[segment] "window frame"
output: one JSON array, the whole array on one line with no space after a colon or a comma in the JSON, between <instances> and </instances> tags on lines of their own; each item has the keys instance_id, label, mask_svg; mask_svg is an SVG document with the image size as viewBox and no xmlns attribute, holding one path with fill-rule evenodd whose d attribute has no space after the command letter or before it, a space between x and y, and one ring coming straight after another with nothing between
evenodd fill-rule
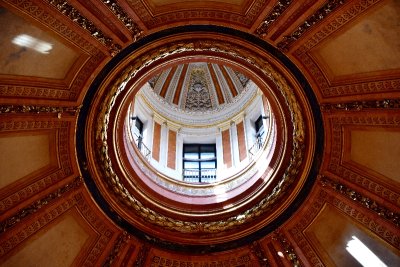
<instances>
[{"instance_id":1,"label":"window frame","mask_svg":"<svg viewBox=\"0 0 400 267\"><path fill-rule=\"evenodd\" d=\"M186 178L198 178L198 182L203 183L202 178L208 180L212 179L216 179L216 175L213 177L206 177L202 175L202 170L213 169L217 170L217 158L216 143L199 144L201 143L187 143L183 144L182 155L182 169L183 181ZM186 177L184 174L186 169L198 169L198 177ZM197 162L197 168L185 168L185 162ZM214 163L215 168L203 168L201 163L208 163L210 162ZM193 159L186 158L185 155L187 153L192 153L197 154L197 158ZM208 158L202 159L202 153L213 153L213 158ZM191 151L187 151L190 149Z\"/></svg>"}]
</instances>

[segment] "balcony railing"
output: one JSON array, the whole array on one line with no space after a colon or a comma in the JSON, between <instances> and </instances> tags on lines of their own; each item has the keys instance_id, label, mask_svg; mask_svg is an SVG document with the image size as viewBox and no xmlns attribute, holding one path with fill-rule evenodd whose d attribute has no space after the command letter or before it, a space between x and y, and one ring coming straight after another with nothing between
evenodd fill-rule
<instances>
[{"instance_id":1,"label":"balcony railing","mask_svg":"<svg viewBox=\"0 0 400 267\"><path fill-rule=\"evenodd\" d=\"M249 150L249 154L251 159L253 159L258 152L260 151L264 144L265 140L266 139L262 137L264 136L257 136L257 137L254 143Z\"/></svg>"},{"instance_id":2,"label":"balcony railing","mask_svg":"<svg viewBox=\"0 0 400 267\"><path fill-rule=\"evenodd\" d=\"M136 138L135 142L138 148L141 153L145 158L148 162L150 159L151 150L144 144L141 136L137 136L135 133Z\"/></svg>"},{"instance_id":3,"label":"balcony railing","mask_svg":"<svg viewBox=\"0 0 400 267\"><path fill-rule=\"evenodd\" d=\"M204 168L202 169L183 169L183 177L184 181L194 183L198 182L201 183L211 183L215 181L216 179L216 168Z\"/></svg>"}]
</instances>

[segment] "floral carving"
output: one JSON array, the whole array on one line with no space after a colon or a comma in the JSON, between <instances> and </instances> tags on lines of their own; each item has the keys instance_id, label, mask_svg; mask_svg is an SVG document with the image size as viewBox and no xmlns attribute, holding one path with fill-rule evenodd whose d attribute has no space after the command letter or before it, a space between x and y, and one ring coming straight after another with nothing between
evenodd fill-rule
<instances>
[{"instance_id":1,"label":"floral carving","mask_svg":"<svg viewBox=\"0 0 400 267\"><path fill-rule=\"evenodd\" d=\"M80 107L58 107L44 106L22 105L0 105L0 114L21 113L32 113L36 114L43 113L54 113L58 115L56 116L60 119L63 113L69 114L75 116L79 111Z\"/></svg>"},{"instance_id":2,"label":"floral carving","mask_svg":"<svg viewBox=\"0 0 400 267\"><path fill-rule=\"evenodd\" d=\"M269 28L271 24L273 24L289 6L291 4L292 0L281 0L277 2L268 15L261 23L259 27L257 28L256 33L261 36L263 36L267 33Z\"/></svg>"},{"instance_id":3,"label":"floral carving","mask_svg":"<svg viewBox=\"0 0 400 267\"><path fill-rule=\"evenodd\" d=\"M330 0L320 8L312 15L305 20L297 29L288 36L285 36L282 41L277 44L277 46L280 50L287 51L293 42L297 40L310 28L325 18L340 6L344 4L345 0Z\"/></svg>"},{"instance_id":4,"label":"floral carving","mask_svg":"<svg viewBox=\"0 0 400 267\"><path fill-rule=\"evenodd\" d=\"M113 263L116 258L120 252L121 249L126 243L130 238L129 234L128 233L124 231L124 232L120 234L115 243L109 255L105 261L102 266L105 267L112 266Z\"/></svg>"},{"instance_id":5,"label":"floral carving","mask_svg":"<svg viewBox=\"0 0 400 267\"><path fill-rule=\"evenodd\" d=\"M386 207L380 204L376 201L345 185L335 181L326 176L320 175L320 180L323 187L327 187L358 203L363 206L375 213L386 220L392 223L397 227L400 227L400 213L389 209Z\"/></svg>"},{"instance_id":6,"label":"floral carving","mask_svg":"<svg viewBox=\"0 0 400 267\"><path fill-rule=\"evenodd\" d=\"M139 27L126 13L118 4L116 0L102 0L102 1L114 14L125 26L133 35L133 41L135 41L139 38L140 38L143 32Z\"/></svg>"},{"instance_id":7,"label":"floral carving","mask_svg":"<svg viewBox=\"0 0 400 267\"><path fill-rule=\"evenodd\" d=\"M293 247L289 242L285 236L281 231L275 231L273 238L278 241L282 246L283 248L287 258L291 261L293 266L295 267L299 267L302 266L302 265Z\"/></svg>"},{"instance_id":8,"label":"floral carving","mask_svg":"<svg viewBox=\"0 0 400 267\"><path fill-rule=\"evenodd\" d=\"M109 49L111 56L116 55L121 49L121 45L117 44L109 37L108 37L89 20L85 17L75 8L66 1L64 0L48 0L50 4L56 8L63 14L76 23L82 28L90 33L92 37L93 37L98 41Z\"/></svg>"},{"instance_id":9,"label":"floral carving","mask_svg":"<svg viewBox=\"0 0 400 267\"><path fill-rule=\"evenodd\" d=\"M0 223L0 232L4 232L15 225L28 216L35 213L44 207L55 201L56 199L60 199L62 197L67 193L74 190L79 187L83 183L80 176L71 182L63 186L55 191L36 201L32 204L24 208L20 209L17 213L1 222Z\"/></svg>"},{"instance_id":10,"label":"floral carving","mask_svg":"<svg viewBox=\"0 0 400 267\"><path fill-rule=\"evenodd\" d=\"M357 101L340 103L336 103L322 104L321 106L321 110L327 112L339 110L350 111L358 111L366 109L399 109L400 107L400 99L386 99L384 100L377 100L361 101Z\"/></svg>"}]
</instances>

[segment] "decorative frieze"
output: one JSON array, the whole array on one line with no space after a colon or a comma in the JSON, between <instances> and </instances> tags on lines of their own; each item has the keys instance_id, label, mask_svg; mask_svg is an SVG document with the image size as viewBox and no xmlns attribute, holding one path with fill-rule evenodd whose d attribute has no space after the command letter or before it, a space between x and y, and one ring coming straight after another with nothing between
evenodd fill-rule
<instances>
[{"instance_id":1,"label":"decorative frieze","mask_svg":"<svg viewBox=\"0 0 400 267\"><path fill-rule=\"evenodd\" d=\"M145 263L147 258L150 247L149 246L146 242L140 249L138 253L137 257L134 264L134 267L139 267L144 266Z\"/></svg>"},{"instance_id":2,"label":"decorative frieze","mask_svg":"<svg viewBox=\"0 0 400 267\"><path fill-rule=\"evenodd\" d=\"M396 227L400 227L400 213L392 210L376 202L376 201L345 185L335 181L324 175L320 175L319 178L321 183L323 187L329 188L354 201L366 208L372 211L381 217L395 225Z\"/></svg>"},{"instance_id":3,"label":"decorative frieze","mask_svg":"<svg viewBox=\"0 0 400 267\"><path fill-rule=\"evenodd\" d=\"M102 1L114 14L124 25L132 34L134 42L141 37L141 36L143 32L140 28L126 13L121 6L119 6L116 0L102 0Z\"/></svg>"},{"instance_id":4,"label":"decorative frieze","mask_svg":"<svg viewBox=\"0 0 400 267\"><path fill-rule=\"evenodd\" d=\"M285 254L287 259L291 261L291 262L294 267L298 267L302 266L302 265L293 247L289 242L283 233L282 234L279 230L274 232L273 239L277 240L281 245L284 250Z\"/></svg>"},{"instance_id":5,"label":"decorative frieze","mask_svg":"<svg viewBox=\"0 0 400 267\"><path fill-rule=\"evenodd\" d=\"M165 25L182 21L182 17L189 21L208 20L206 21L215 20L224 21L227 23L250 27L258 17L265 7L268 2L267 0L253 0L251 4L248 8L238 12L232 12L224 8L215 11L199 8L179 8L173 12L162 12L157 15L157 10L153 10L141 0L127 0L127 2L146 26L148 29L153 29L159 26Z\"/></svg>"},{"instance_id":6,"label":"decorative frieze","mask_svg":"<svg viewBox=\"0 0 400 267\"><path fill-rule=\"evenodd\" d=\"M153 256L151 260L151 264L149 266L153 267L176 266L185 266L189 267L190 266L195 267L193 266L201 267L210 266L239 267L248 267L253 266L251 259L249 254L241 254L225 259L219 259L221 258L215 259L206 259L202 260L198 259L190 259L186 260L178 259L167 258L162 256ZM259 266L266 266L265 264Z\"/></svg>"},{"instance_id":7,"label":"decorative frieze","mask_svg":"<svg viewBox=\"0 0 400 267\"><path fill-rule=\"evenodd\" d=\"M83 181L81 177L77 177L76 179L53 192L40 199L36 201L32 204L18 211L17 213L1 222L0 223L0 232L4 232L18 223L26 217L37 212L39 210L58 199L62 197L67 193L74 190L80 186Z\"/></svg>"},{"instance_id":8,"label":"decorative frieze","mask_svg":"<svg viewBox=\"0 0 400 267\"><path fill-rule=\"evenodd\" d=\"M59 119L61 118L63 113L66 113L74 116L78 114L81 107L82 106L74 107L57 107L45 106L23 105L0 105L0 114L26 113L32 113L36 114L43 113L55 113Z\"/></svg>"},{"instance_id":9,"label":"decorative frieze","mask_svg":"<svg viewBox=\"0 0 400 267\"><path fill-rule=\"evenodd\" d=\"M257 258L260 266L266 267L270 266L268 259L264 250L259 243L259 242L256 241L251 244L251 250L252 252Z\"/></svg>"},{"instance_id":10,"label":"decorative frieze","mask_svg":"<svg viewBox=\"0 0 400 267\"><path fill-rule=\"evenodd\" d=\"M104 215L100 215L96 209L93 209L92 204L90 204L91 200L89 196L80 193L75 195L74 198L76 202L76 206L82 216L91 227L97 231L97 237L95 242L92 246L91 249L87 254L86 258L81 266L99 266L100 264L99 260L101 255L109 248L109 244L113 237L115 233L116 228L111 228L106 222Z\"/></svg>"},{"instance_id":11,"label":"decorative frieze","mask_svg":"<svg viewBox=\"0 0 400 267\"><path fill-rule=\"evenodd\" d=\"M345 0L330 0L320 8L312 15L305 20L297 29L288 36L285 36L282 41L277 44L278 48L283 51L288 51L289 47L297 40L310 28L314 25L326 18L329 14L335 10L340 6L344 4Z\"/></svg>"},{"instance_id":12,"label":"decorative frieze","mask_svg":"<svg viewBox=\"0 0 400 267\"><path fill-rule=\"evenodd\" d=\"M120 234L115 243L107 258L102 266L105 267L112 266L113 263L116 258L120 252L120 251L123 246L130 238L129 234L125 231L124 232Z\"/></svg>"},{"instance_id":13,"label":"decorative frieze","mask_svg":"<svg viewBox=\"0 0 400 267\"><path fill-rule=\"evenodd\" d=\"M256 33L260 36L265 36L271 24L277 20L281 15L289 6L291 4L292 0L281 0L277 2L268 15L261 23L259 27L257 28Z\"/></svg>"},{"instance_id":14,"label":"decorative frieze","mask_svg":"<svg viewBox=\"0 0 400 267\"><path fill-rule=\"evenodd\" d=\"M400 107L400 99L387 99L385 100L376 100L362 101L358 101L339 103L334 103L322 104L321 106L321 110L325 112L342 110L347 111L358 111L366 109L399 109Z\"/></svg>"},{"instance_id":15,"label":"decorative frieze","mask_svg":"<svg viewBox=\"0 0 400 267\"><path fill-rule=\"evenodd\" d=\"M77 24L82 28L90 33L92 37L93 37L98 41L109 49L111 56L115 55L121 50L121 46L115 43L111 38L107 36L99 29L95 26L93 22L92 22L81 14L78 10L71 5L65 0L48 0L49 3L60 11L64 15L71 19L71 20Z\"/></svg>"},{"instance_id":16,"label":"decorative frieze","mask_svg":"<svg viewBox=\"0 0 400 267\"><path fill-rule=\"evenodd\" d=\"M71 198L63 199L63 203L54 207L49 206L49 209L46 210L46 212L40 213L35 217L33 221L28 222L14 232L12 236L5 235L0 238L0 258L3 258L6 254L11 252L18 246L22 244L41 230L45 228L58 218L67 212L77 204L75 200L72 196Z\"/></svg>"}]
</instances>

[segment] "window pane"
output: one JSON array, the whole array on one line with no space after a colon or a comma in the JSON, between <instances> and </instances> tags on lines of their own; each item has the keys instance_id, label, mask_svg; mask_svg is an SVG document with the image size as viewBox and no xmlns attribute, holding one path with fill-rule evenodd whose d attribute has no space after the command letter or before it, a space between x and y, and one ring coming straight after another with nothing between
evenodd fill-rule
<instances>
[{"instance_id":1,"label":"window pane","mask_svg":"<svg viewBox=\"0 0 400 267\"><path fill-rule=\"evenodd\" d=\"M261 114L257 120L256 119L255 126L256 132L259 132L263 127L263 120Z\"/></svg>"},{"instance_id":2,"label":"window pane","mask_svg":"<svg viewBox=\"0 0 400 267\"><path fill-rule=\"evenodd\" d=\"M199 157L198 153L184 153L184 158L187 159L198 159L198 155Z\"/></svg>"},{"instance_id":3,"label":"window pane","mask_svg":"<svg viewBox=\"0 0 400 267\"><path fill-rule=\"evenodd\" d=\"M186 144L184 144L183 148L183 152L185 153L189 152L190 153L198 153L199 148L198 145Z\"/></svg>"},{"instance_id":4,"label":"window pane","mask_svg":"<svg viewBox=\"0 0 400 267\"><path fill-rule=\"evenodd\" d=\"M215 153L215 145L213 144L209 145L211 144L207 144L203 145L200 145L200 152L202 153L204 152Z\"/></svg>"},{"instance_id":5,"label":"window pane","mask_svg":"<svg viewBox=\"0 0 400 267\"><path fill-rule=\"evenodd\" d=\"M202 169L209 168L216 168L216 162L214 161L209 161L205 162L201 162L201 167Z\"/></svg>"},{"instance_id":6,"label":"window pane","mask_svg":"<svg viewBox=\"0 0 400 267\"><path fill-rule=\"evenodd\" d=\"M186 169L190 168L194 168L198 169L199 167L199 162L191 162L185 161L184 164L184 168Z\"/></svg>"},{"instance_id":7,"label":"window pane","mask_svg":"<svg viewBox=\"0 0 400 267\"><path fill-rule=\"evenodd\" d=\"M143 124L141 120L137 117L135 121L135 125L141 135L143 132Z\"/></svg>"},{"instance_id":8,"label":"window pane","mask_svg":"<svg viewBox=\"0 0 400 267\"><path fill-rule=\"evenodd\" d=\"M200 158L203 159L211 159L215 158L215 153L213 152L203 152L202 154L201 152Z\"/></svg>"}]
</instances>

